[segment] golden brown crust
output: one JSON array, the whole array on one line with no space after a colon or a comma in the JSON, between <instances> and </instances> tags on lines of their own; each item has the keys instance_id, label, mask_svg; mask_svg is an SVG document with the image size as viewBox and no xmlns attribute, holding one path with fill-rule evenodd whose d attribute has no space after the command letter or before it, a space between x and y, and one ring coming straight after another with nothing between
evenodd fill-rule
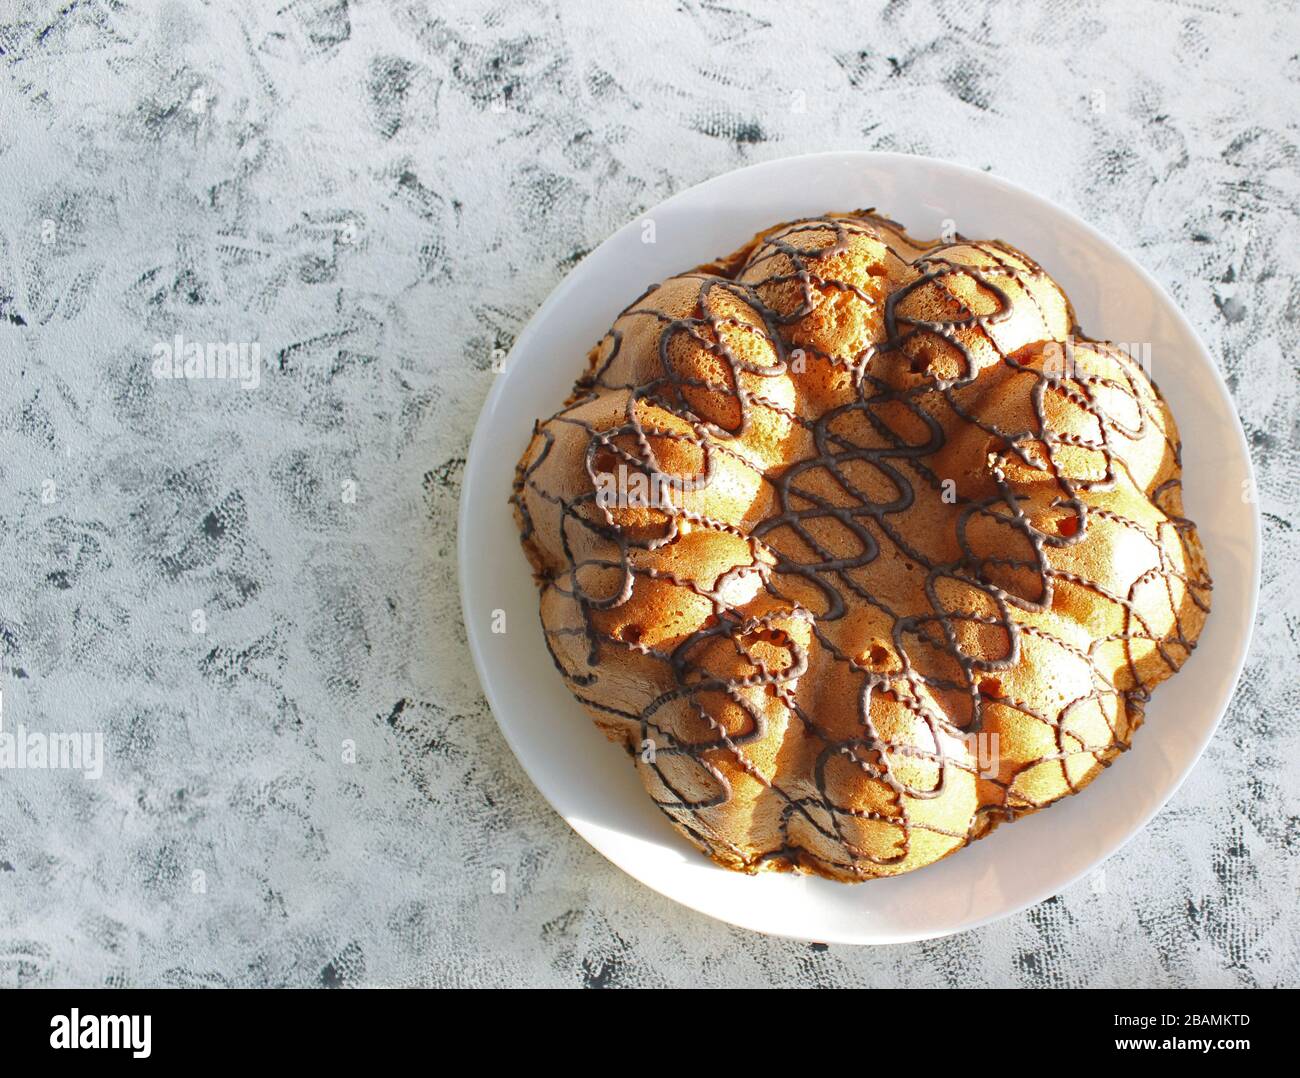
<instances>
[{"instance_id":1,"label":"golden brown crust","mask_svg":"<svg viewBox=\"0 0 1300 1078\"><path fill-rule=\"evenodd\" d=\"M1117 347L1073 337L1075 316L1059 286L1026 254L998 241L921 242L868 210L773 226L731 255L661 283L626 309L594 350L566 408L538 426L518 468L514 501L524 546L541 588L541 617L557 667L602 731L628 748L650 795L685 836L720 863L745 872L785 868L851 881L909 871L942 858L993 828L1083 788L1128 744L1152 688L1177 670L1193 648L1209 609L1210 581L1195 528L1182 516L1178 435L1168 408L1136 361Z\"/></svg>"}]
</instances>

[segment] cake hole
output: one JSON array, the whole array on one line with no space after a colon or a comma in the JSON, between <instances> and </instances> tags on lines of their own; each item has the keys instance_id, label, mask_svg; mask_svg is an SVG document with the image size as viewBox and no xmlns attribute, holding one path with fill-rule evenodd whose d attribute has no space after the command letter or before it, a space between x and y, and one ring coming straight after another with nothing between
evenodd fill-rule
<instances>
[{"instance_id":1,"label":"cake hole","mask_svg":"<svg viewBox=\"0 0 1300 1078\"><path fill-rule=\"evenodd\" d=\"M879 644L873 644L869 650L869 660L871 664L878 667L886 664L890 657L890 653L886 648Z\"/></svg>"},{"instance_id":2,"label":"cake hole","mask_svg":"<svg viewBox=\"0 0 1300 1078\"><path fill-rule=\"evenodd\" d=\"M1056 529L1059 535L1066 538L1074 537L1078 532L1080 525L1078 516L1070 516L1061 518L1056 521Z\"/></svg>"},{"instance_id":3,"label":"cake hole","mask_svg":"<svg viewBox=\"0 0 1300 1078\"><path fill-rule=\"evenodd\" d=\"M593 459L593 467L596 472L613 473L616 469L617 463L617 459L614 453L608 449L602 449L597 451Z\"/></svg>"},{"instance_id":4,"label":"cake hole","mask_svg":"<svg viewBox=\"0 0 1300 1078\"><path fill-rule=\"evenodd\" d=\"M920 341L916 347L916 353L909 363L909 371L914 374L924 374L929 373L934 361L936 353L933 345L927 341Z\"/></svg>"},{"instance_id":5,"label":"cake hole","mask_svg":"<svg viewBox=\"0 0 1300 1078\"><path fill-rule=\"evenodd\" d=\"M640 642L644 634L644 630L641 626L635 625L626 625L621 627L618 633L618 639L623 642L635 645Z\"/></svg>"},{"instance_id":6,"label":"cake hole","mask_svg":"<svg viewBox=\"0 0 1300 1078\"><path fill-rule=\"evenodd\" d=\"M981 696L991 699L997 699L1002 697L1002 686L1000 680L996 678L982 678L978 684L978 691Z\"/></svg>"}]
</instances>

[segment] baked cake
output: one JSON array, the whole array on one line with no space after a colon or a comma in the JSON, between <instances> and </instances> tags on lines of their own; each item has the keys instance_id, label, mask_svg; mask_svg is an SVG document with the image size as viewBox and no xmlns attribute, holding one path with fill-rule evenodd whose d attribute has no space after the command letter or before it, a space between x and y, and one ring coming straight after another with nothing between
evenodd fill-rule
<instances>
[{"instance_id":1,"label":"baked cake","mask_svg":"<svg viewBox=\"0 0 1300 1078\"><path fill-rule=\"evenodd\" d=\"M798 870L846 881L898 874L935 862L1008 821L1083 789L1130 743L1152 689L1188 659L1209 611L1210 578L1195 527L1182 515L1179 442L1171 412L1139 363L1122 348L1082 337L1066 294L1030 256L1001 241L918 242L886 218L861 210L773 226L731 255L655 285L623 311L596 347L565 408L537 426L517 468L513 505L539 588L544 635L563 679L606 735L626 747L650 795L681 833L721 864L740 871Z\"/></svg>"}]
</instances>

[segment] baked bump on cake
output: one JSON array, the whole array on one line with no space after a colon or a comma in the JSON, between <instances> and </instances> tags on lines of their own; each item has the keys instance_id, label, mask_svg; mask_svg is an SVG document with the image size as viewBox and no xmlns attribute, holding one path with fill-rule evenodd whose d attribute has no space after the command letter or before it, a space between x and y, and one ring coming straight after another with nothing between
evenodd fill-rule
<instances>
[{"instance_id":1,"label":"baked bump on cake","mask_svg":"<svg viewBox=\"0 0 1300 1078\"><path fill-rule=\"evenodd\" d=\"M1194 525L1182 515L1180 445L1172 415L1140 365L1121 348L1082 337L1065 293L1031 257L1000 241L919 242L869 210L776 225L731 255L662 282L627 307L594 349L566 407L537 426L517 468L513 500L525 550L536 574L545 639L564 681L607 736L626 747L651 798L685 836L722 865L741 871L798 870L849 882L901 873L935 862L1007 822L1083 789L1130 743L1152 689L1187 661L1208 614L1211 581Z\"/></svg>"}]
</instances>

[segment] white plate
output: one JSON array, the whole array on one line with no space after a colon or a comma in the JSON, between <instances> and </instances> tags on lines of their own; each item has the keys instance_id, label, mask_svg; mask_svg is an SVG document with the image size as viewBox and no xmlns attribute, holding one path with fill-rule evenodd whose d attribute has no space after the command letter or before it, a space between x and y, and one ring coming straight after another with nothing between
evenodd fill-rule
<instances>
[{"instance_id":1,"label":"white plate","mask_svg":"<svg viewBox=\"0 0 1300 1078\"><path fill-rule=\"evenodd\" d=\"M577 832L616 865L662 894L713 917L762 932L825 942L892 943L937 937L987 923L1049 897L1086 873L1130 839L1170 799L1206 746L1233 693L1249 644L1258 590L1260 536L1247 446L1225 385L1205 348L1159 284L1096 230L1044 199L985 173L935 160L895 154L840 152L771 161L724 175L678 194L616 232L571 272L525 326L489 394L473 438L464 477L459 526L460 579L469 643L484 689L507 741L538 789ZM1183 436L1186 510L1200 530L1215 585L1212 611L1197 650L1180 673L1157 689L1133 748L1084 792L1003 829L940 863L904 876L852 885L786 874L746 876L717 867L680 837L651 803L624 752L607 742L566 690L544 646L535 591L507 504L515 463L536 420L557 410L580 372L586 352L623 308L652 283L736 248L761 228L792 218L873 206L920 236L939 235L947 219L968 237L1005 239L1037 258L1068 292L1085 331L1108 340L1151 343L1151 372L1169 401ZM506 633L491 631L497 610L506 611ZM642 241L649 220L654 222L654 244Z\"/></svg>"}]
</instances>

